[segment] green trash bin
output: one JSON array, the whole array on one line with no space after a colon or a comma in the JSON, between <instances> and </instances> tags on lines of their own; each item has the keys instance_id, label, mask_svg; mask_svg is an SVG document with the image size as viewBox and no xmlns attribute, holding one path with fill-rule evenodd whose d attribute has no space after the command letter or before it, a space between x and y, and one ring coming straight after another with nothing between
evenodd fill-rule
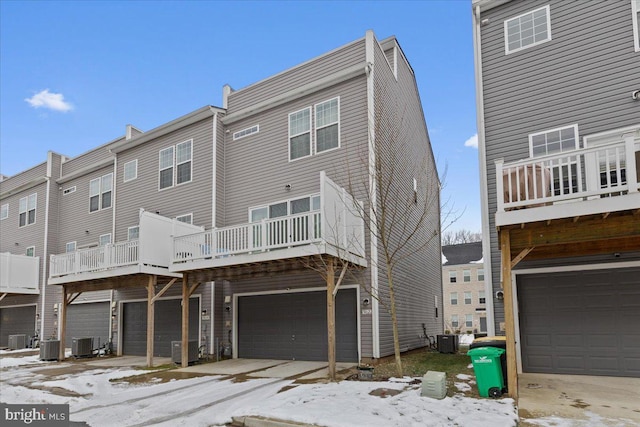
<instances>
[{"instance_id":1,"label":"green trash bin","mask_svg":"<svg viewBox=\"0 0 640 427\"><path fill-rule=\"evenodd\" d=\"M506 351L502 349L493 347L480 347L469 350L467 353L471 358L476 378L478 388L480 396L496 398L502 396L504 387L504 381L500 357Z\"/></svg>"}]
</instances>

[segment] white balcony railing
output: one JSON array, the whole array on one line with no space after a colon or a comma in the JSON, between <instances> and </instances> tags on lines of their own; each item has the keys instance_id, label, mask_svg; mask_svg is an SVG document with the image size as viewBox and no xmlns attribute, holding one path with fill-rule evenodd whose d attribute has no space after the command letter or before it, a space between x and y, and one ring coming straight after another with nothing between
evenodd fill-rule
<instances>
[{"instance_id":1,"label":"white balcony railing","mask_svg":"<svg viewBox=\"0 0 640 427\"><path fill-rule=\"evenodd\" d=\"M40 258L23 255L19 255L8 253L0 253L0 293L39 294L39 274Z\"/></svg>"},{"instance_id":2,"label":"white balcony railing","mask_svg":"<svg viewBox=\"0 0 640 427\"><path fill-rule=\"evenodd\" d=\"M68 253L56 255L51 255L50 262L50 277L57 277L65 275L99 271L119 267L138 264L139 260L139 240L132 240L93 248L83 249Z\"/></svg>"},{"instance_id":3,"label":"white balcony railing","mask_svg":"<svg viewBox=\"0 0 640 427\"><path fill-rule=\"evenodd\" d=\"M497 213L508 211L552 205L561 202L578 202L607 197L624 196L631 193L638 193L640 186L637 178L637 154L634 148L633 137L588 148L528 159L505 164L501 158L496 161Z\"/></svg>"}]
</instances>

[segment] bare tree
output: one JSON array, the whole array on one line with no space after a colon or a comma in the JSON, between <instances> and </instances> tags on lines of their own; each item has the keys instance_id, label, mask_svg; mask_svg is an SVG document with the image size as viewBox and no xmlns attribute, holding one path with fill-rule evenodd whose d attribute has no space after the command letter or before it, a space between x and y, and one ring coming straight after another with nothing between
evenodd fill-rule
<instances>
[{"instance_id":1,"label":"bare tree","mask_svg":"<svg viewBox=\"0 0 640 427\"><path fill-rule=\"evenodd\" d=\"M442 245L452 245L457 244L470 243L482 241L482 232L474 232L464 229L459 230L449 230L442 233Z\"/></svg>"}]
</instances>

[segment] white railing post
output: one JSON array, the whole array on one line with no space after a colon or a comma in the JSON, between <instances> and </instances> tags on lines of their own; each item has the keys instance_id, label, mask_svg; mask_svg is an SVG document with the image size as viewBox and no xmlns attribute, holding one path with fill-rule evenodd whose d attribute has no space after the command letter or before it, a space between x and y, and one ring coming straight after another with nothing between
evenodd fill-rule
<instances>
[{"instance_id":1,"label":"white railing post","mask_svg":"<svg viewBox=\"0 0 640 427\"><path fill-rule=\"evenodd\" d=\"M640 191L640 183L638 183L637 175L637 171L640 165L636 164L635 157L634 137L634 133L628 133L623 135L625 146L626 168L626 177L628 188L628 192L632 193Z\"/></svg>"},{"instance_id":2,"label":"white railing post","mask_svg":"<svg viewBox=\"0 0 640 427\"><path fill-rule=\"evenodd\" d=\"M261 241L260 248L264 251L267 245L267 226L266 219L262 219L261 222Z\"/></svg>"},{"instance_id":3,"label":"white railing post","mask_svg":"<svg viewBox=\"0 0 640 427\"><path fill-rule=\"evenodd\" d=\"M496 174L496 182L497 212L504 212L504 197L503 174L503 169L504 159L500 158L495 160Z\"/></svg>"}]
</instances>

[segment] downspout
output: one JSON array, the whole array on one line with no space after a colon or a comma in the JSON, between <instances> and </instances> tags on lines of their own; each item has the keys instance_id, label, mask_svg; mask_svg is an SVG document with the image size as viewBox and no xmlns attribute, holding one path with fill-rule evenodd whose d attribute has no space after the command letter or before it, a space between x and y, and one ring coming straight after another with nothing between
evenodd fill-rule
<instances>
[{"instance_id":1,"label":"downspout","mask_svg":"<svg viewBox=\"0 0 640 427\"><path fill-rule=\"evenodd\" d=\"M52 172L53 153L49 150L47 160L46 183L45 212L44 237L43 248L43 263L41 283L42 283L42 292L40 316L40 333L39 331L40 341L43 338L45 321L45 312L46 306L45 302L46 298L47 274L48 269L47 268L49 260L48 247L50 196L50 192Z\"/></svg>"},{"instance_id":2,"label":"downspout","mask_svg":"<svg viewBox=\"0 0 640 427\"><path fill-rule=\"evenodd\" d=\"M212 154L213 159L212 164L212 204L211 225L212 229L216 227L217 191L217 129L218 113L216 112L213 117ZM211 298L210 317L210 340L208 352L212 355L215 351L217 356L217 350L214 346L215 332L214 334L215 320L214 306L215 294L215 283L213 280L210 284Z\"/></svg>"},{"instance_id":3,"label":"downspout","mask_svg":"<svg viewBox=\"0 0 640 427\"><path fill-rule=\"evenodd\" d=\"M114 161L113 175L112 188L112 243L116 243L116 209L117 199L116 195L117 177L117 154L112 152L110 148L109 152L113 155ZM109 342L112 342L113 338L113 320L112 316L113 312L114 292L112 288L110 292L109 309ZM128 125L125 138L130 140L131 134L131 129Z\"/></svg>"},{"instance_id":4,"label":"downspout","mask_svg":"<svg viewBox=\"0 0 640 427\"><path fill-rule=\"evenodd\" d=\"M473 15L473 21L474 29L473 33L474 45L474 62L476 86L476 115L478 139L478 146L480 190L482 228L482 236L483 256L485 275L485 285L487 320L487 332L489 336L495 336L495 317L491 262L491 240L490 219L488 203L488 189L485 136L484 131L485 127L483 101L482 56L481 49L480 6L476 5Z\"/></svg>"}]
</instances>

